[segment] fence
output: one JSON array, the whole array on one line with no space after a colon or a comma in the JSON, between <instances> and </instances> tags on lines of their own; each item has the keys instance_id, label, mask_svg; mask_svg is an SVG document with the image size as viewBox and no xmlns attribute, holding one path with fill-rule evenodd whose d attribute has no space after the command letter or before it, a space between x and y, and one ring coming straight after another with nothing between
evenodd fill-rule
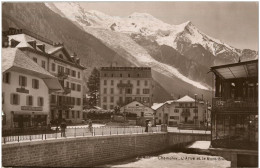
<instances>
[{"instance_id":1,"label":"fence","mask_svg":"<svg viewBox=\"0 0 260 168\"><path fill-rule=\"evenodd\" d=\"M45 133L34 135L26 135L10 136L2 137L2 143L19 142L31 141L40 140L54 139L63 138L83 137L94 136L103 136L114 135L135 134L140 134L145 133L145 127L136 127L126 126L124 127L94 127L93 126L92 131L87 127L83 127L67 128L65 132L65 137L62 137L62 135L61 131L56 131L52 133ZM154 133L161 132L161 126L157 126L155 127L150 127L148 131L151 133Z\"/></svg>"}]
</instances>

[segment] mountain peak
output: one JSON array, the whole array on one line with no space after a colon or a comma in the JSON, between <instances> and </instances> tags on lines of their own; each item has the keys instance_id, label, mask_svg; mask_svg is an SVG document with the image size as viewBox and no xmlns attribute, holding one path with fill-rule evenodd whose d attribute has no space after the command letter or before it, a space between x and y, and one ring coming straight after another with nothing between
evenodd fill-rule
<instances>
[{"instance_id":1,"label":"mountain peak","mask_svg":"<svg viewBox=\"0 0 260 168\"><path fill-rule=\"evenodd\" d=\"M157 20L155 17L150 14L146 13L143 13L135 12L128 16L129 18L142 19L154 19L152 20L156 19Z\"/></svg>"}]
</instances>

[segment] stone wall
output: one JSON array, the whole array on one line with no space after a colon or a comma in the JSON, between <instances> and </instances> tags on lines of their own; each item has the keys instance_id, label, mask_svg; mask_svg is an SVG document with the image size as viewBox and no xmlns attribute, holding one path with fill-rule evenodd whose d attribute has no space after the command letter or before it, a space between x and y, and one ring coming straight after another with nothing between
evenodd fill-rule
<instances>
[{"instance_id":1,"label":"stone wall","mask_svg":"<svg viewBox=\"0 0 260 168\"><path fill-rule=\"evenodd\" d=\"M2 162L3 166L39 166L72 167L86 167L100 165L114 161L157 152L167 149L168 145L168 133L162 133L148 134L104 136L71 138L52 140L39 141L8 144L2 145Z\"/></svg>"}]
</instances>

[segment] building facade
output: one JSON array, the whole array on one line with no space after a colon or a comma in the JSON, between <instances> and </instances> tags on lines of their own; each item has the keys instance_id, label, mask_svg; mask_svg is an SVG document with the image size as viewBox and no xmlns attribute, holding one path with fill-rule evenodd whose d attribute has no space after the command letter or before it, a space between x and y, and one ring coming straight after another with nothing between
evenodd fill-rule
<instances>
[{"instance_id":1,"label":"building facade","mask_svg":"<svg viewBox=\"0 0 260 168\"><path fill-rule=\"evenodd\" d=\"M60 90L62 90L62 87L59 83L58 79L33 61L24 52L17 48L12 48L7 45L2 48L2 73L3 77L2 84L2 114L3 122L2 126L3 130L18 129L26 129L40 127L46 127L50 120L49 110L50 112L49 92Z\"/></svg>"},{"instance_id":2,"label":"building facade","mask_svg":"<svg viewBox=\"0 0 260 168\"><path fill-rule=\"evenodd\" d=\"M100 70L100 104L101 108L106 109L113 109L117 106L121 107L135 100L145 105L150 107L152 103L152 99L153 95L152 91L153 87L153 82L151 74L151 68L147 67L102 67Z\"/></svg>"},{"instance_id":3,"label":"building facade","mask_svg":"<svg viewBox=\"0 0 260 168\"><path fill-rule=\"evenodd\" d=\"M231 155L231 167L258 167L258 60L253 60L251 61L242 62L218 66L211 67L211 71L215 74L215 96L212 101L212 109L211 113L212 121L212 135L211 145L213 151L222 156L225 157L225 151ZM222 150L213 150L216 148ZM236 149L236 152L231 153Z\"/></svg>"},{"instance_id":4,"label":"building facade","mask_svg":"<svg viewBox=\"0 0 260 168\"><path fill-rule=\"evenodd\" d=\"M55 43L48 39L42 37L24 29L19 29L19 30L10 28L9 31L3 33L10 41L10 46L13 48L18 48L22 51L37 64L54 76L59 79L59 83L62 85L62 90L58 91L49 92L50 116L51 121L55 120L59 120L65 119L72 123L78 123L82 122L83 114L83 100L84 96L83 81L83 70L85 69L80 63L80 59L74 54L70 55L64 45L60 43Z\"/></svg>"},{"instance_id":5,"label":"building facade","mask_svg":"<svg viewBox=\"0 0 260 168\"><path fill-rule=\"evenodd\" d=\"M156 123L161 124L166 124L170 126L175 126L179 124L190 124L199 125L203 124L206 120L207 115L206 114L206 106L204 102L205 101L199 101L192 98L187 95L177 100L165 101L167 102L156 105L153 109L156 111Z\"/></svg>"}]
</instances>

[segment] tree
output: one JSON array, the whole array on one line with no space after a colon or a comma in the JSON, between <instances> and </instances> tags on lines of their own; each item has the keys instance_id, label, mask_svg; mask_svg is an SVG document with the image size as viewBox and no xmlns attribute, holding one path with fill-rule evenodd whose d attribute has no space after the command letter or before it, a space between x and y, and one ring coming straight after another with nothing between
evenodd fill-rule
<instances>
[{"instance_id":1,"label":"tree","mask_svg":"<svg viewBox=\"0 0 260 168\"><path fill-rule=\"evenodd\" d=\"M88 93L89 97L88 102L87 104L92 107L98 105L99 94L100 80L100 73L98 69L96 68L94 68L91 73L91 74L88 79L87 85L88 89Z\"/></svg>"}]
</instances>

